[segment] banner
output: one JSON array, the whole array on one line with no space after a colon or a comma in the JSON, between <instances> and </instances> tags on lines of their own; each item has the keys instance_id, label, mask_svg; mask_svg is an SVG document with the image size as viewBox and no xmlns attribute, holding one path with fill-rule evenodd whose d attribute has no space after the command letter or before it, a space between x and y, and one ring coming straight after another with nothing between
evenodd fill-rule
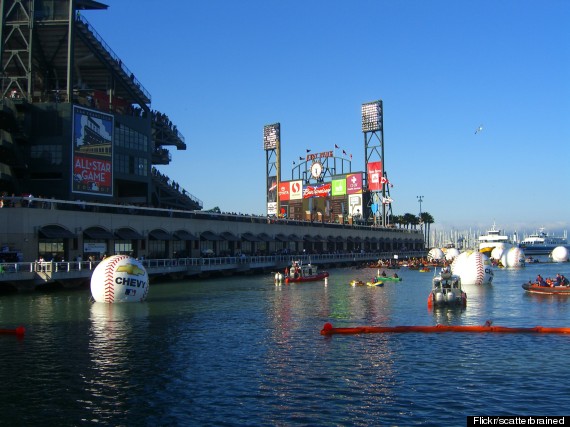
<instances>
[{"instance_id":1,"label":"banner","mask_svg":"<svg viewBox=\"0 0 570 427\"><path fill-rule=\"evenodd\" d=\"M376 162L368 162L368 191L381 191L383 182L382 181L383 173L382 168L382 164L381 160Z\"/></svg>"},{"instance_id":2,"label":"banner","mask_svg":"<svg viewBox=\"0 0 570 427\"><path fill-rule=\"evenodd\" d=\"M357 194L362 193L362 172L358 172L360 173L351 174L347 174L346 179L346 193L349 194Z\"/></svg>"},{"instance_id":3,"label":"banner","mask_svg":"<svg viewBox=\"0 0 570 427\"><path fill-rule=\"evenodd\" d=\"M331 183L327 183L319 186L306 186L303 190L303 198L322 197L329 197L331 190Z\"/></svg>"},{"instance_id":4,"label":"banner","mask_svg":"<svg viewBox=\"0 0 570 427\"><path fill-rule=\"evenodd\" d=\"M73 168L72 185L72 192L77 193L91 194L109 196L113 196L113 116L97 111L74 106L73 110L72 151Z\"/></svg>"}]
</instances>

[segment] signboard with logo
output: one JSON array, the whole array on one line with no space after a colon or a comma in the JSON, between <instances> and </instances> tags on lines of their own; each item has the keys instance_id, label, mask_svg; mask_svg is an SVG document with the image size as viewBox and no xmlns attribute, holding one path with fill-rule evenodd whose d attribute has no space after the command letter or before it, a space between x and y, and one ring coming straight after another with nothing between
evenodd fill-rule
<instances>
[{"instance_id":1,"label":"signboard with logo","mask_svg":"<svg viewBox=\"0 0 570 427\"><path fill-rule=\"evenodd\" d=\"M357 194L362 193L362 174L360 171L359 173L349 174L347 174L346 179L346 193L349 194Z\"/></svg>"},{"instance_id":2,"label":"signboard with logo","mask_svg":"<svg viewBox=\"0 0 570 427\"><path fill-rule=\"evenodd\" d=\"M72 192L108 196L113 196L113 116L99 111L73 106L72 151L73 167L72 180Z\"/></svg>"},{"instance_id":3,"label":"signboard with logo","mask_svg":"<svg viewBox=\"0 0 570 427\"><path fill-rule=\"evenodd\" d=\"M382 161L377 161L375 162L369 162L367 171L368 175L368 190L373 191L382 191L382 178L383 174L382 167Z\"/></svg>"}]
</instances>

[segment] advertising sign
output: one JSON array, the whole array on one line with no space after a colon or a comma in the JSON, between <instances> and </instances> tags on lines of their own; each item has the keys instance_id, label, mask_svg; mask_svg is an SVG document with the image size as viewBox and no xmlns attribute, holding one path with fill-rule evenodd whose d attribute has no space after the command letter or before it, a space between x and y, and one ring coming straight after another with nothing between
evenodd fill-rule
<instances>
[{"instance_id":1,"label":"advertising sign","mask_svg":"<svg viewBox=\"0 0 570 427\"><path fill-rule=\"evenodd\" d=\"M267 215L269 216L273 216L277 215L277 203L275 202L271 202L267 203Z\"/></svg>"},{"instance_id":2,"label":"advertising sign","mask_svg":"<svg viewBox=\"0 0 570 427\"><path fill-rule=\"evenodd\" d=\"M277 200L277 176L267 177L267 202L276 202Z\"/></svg>"},{"instance_id":3,"label":"advertising sign","mask_svg":"<svg viewBox=\"0 0 570 427\"><path fill-rule=\"evenodd\" d=\"M332 188L331 192L332 196L339 196L346 195L346 177L344 176L340 178L334 178L331 183L332 184Z\"/></svg>"},{"instance_id":4,"label":"advertising sign","mask_svg":"<svg viewBox=\"0 0 570 427\"><path fill-rule=\"evenodd\" d=\"M286 201L290 200L290 183L291 182L287 181L285 182L281 182L279 185L279 200L282 201Z\"/></svg>"},{"instance_id":5,"label":"advertising sign","mask_svg":"<svg viewBox=\"0 0 570 427\"><path fill-rule=\"evenodd\" d=\"M348 201L349 203L349 215L353 216L353 217L357 218L361 217L363 211L362 208L362 195L358 194L349 195Z\"/></svg>"},{"instance_id":6,"label":"advertising sign","mask_svg":"<svg viewBox=\"0 0 570 427\"><path fill-rule=\"evenodd\" d=\"M373 191L382 191L382 179L383 173L382 168L382 164L381 160L376 162L368 162L368 190Z\"/></svg>"},{"instance_id":7,"label":"advertising sign","mask_svg":"<svg viewBox=\"0 0 570 427\"><path fill-rule=\"evenodd\" d=\"M109 196L113 196L113 116L97 111L74 106L73 112L72 151L73 166L72 187L72 192Z\"/></svg>"},{"instance_id":8,"label":"advertising sign","mask_svg":"<svg viewBox=\"0 0 570 427\"><path fill-rule=\"evenodd\" d=\"M308 199L306 198L319 197L329 197L331 190L331 183L327 183L317 186L306 186L303 190L303 198Z\"/></svg>"},{"instance_id":9,"label":"advertising sign","mask_svg":"<svg viewBox=\"0 0 570 427\"><path fill-rule=\"evenodd\" d=\"M303 187L301 179L296 181L290 181L290 200L302 200L303 196Z\"/></svg>"},{"instance_id":10,"label":"advertising sign","mask_svg":"<svg viewBox=\"0 0 570 427\"><path fill-rule=\"evenodd\" d=\"M349 194L357 194L362 193L362 174L360 171L359 173L351 174L347 174L346 179L346 193Z\"/></svg>"}]
</instances>

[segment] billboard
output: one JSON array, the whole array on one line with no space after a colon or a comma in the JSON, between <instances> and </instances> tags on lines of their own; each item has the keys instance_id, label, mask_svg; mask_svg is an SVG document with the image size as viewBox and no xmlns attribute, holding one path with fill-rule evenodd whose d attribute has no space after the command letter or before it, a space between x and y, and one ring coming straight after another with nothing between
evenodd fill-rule
<instances>
[{"instance_id":1,"label":"billboard","mask_svg":"<svg viewBox=\"0 0 570 427\"><path fill-rule=\"evenodd\" d=\"M332 196L341 196L346 194L347 183L346 182L346 176L343 176L339 178L333 178L332 181L332 188L331 192Z\"/></svg>"},{"instance_id":2,"label":"billboard","mask_svg":"<svg viewBox=\"0 0 570 427\"><path fill-rule=\"evenodd\" d=\"M267 177L267 202L276 202L277 200L277 177L275 176L270 176L272 177Z\"/></svg>"},{"instance_id":3,"label":"billboard","mask_svg":"<svg viewBox=\"0 0 570 427\"><path fill-rule=\"evenodd\" d=\"M279 187L278 193L280 202L281 201L286 201L290 200L290 183L291 182L288 181L284 182L280 182Z\"/></svg>"},{"instance_id":4,"label":"billboard","mask_svg":"<svg viewBox=\"0 0 570 427\"><path fill-rule=\"evenodd\" d=\"M113 196L113 116L111 115L77 106L73 107L72 150L73 169L72 176L72 192L97 195Z\"/></svg>"},{"instance_id":5,"label":"billboard","mask_svg":"<svg viewBox=\"0 0 570 427\"><path fill-rule=\"evenodd\" d=\"M358 172L360 173L348 174L346 176L346 194L357 194L362 193L362 188L363 184L362 177L362 172Z\"/></svg>"},{"instance_id":6,"label":"billboard","mask_svg":"<svg viewBox=\"0 0 570 427\"><path fill-rule=\"evenodd\" d=\"M313 186L307 185L309 186L304 187L303 192L303 198L308 199L306 198L321 197L326 197L330 196L331 188L331 183L324 183L324 184Z\"/></svg>"},{"instance_id":7,"label":"billboard","mask_svg":"<svg viewBox=\"0 0 570 427\"><path fill-rule=\"evenodd\" d=\"M303 185L301 180L296 180L298 181L290 181L290 194L289 199L292 200L302 200L303 198Z\"/></svg>"},{"instance_id":8,"label":"billboard","mask_svg":"<svg viewBox=\"0 0 570 427\"><path fill-rule=\"evenodd\" d=\"M367 171L368 175L368 191L381 191L383 182L382 181L383 172L382 169L382 161L377 161L375 162L369 162Z\"/></svg>"}]
</instances>

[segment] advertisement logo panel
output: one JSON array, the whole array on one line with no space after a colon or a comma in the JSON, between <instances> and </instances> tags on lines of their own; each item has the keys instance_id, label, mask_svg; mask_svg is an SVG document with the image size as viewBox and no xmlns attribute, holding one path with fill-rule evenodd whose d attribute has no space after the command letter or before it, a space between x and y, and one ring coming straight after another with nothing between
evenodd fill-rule
<instances>
[{"instance_id":1,"label":"advertisement logo panel","mask_svg":"<svg viewBox=\"0 0 570 427\"><path fill-rule=\"evenodd\" d=\"M346 195L346 178L344 175L342 178L338 178L332 179L332 188L331 192L332 196L339 196Z\"/></svg>"},{"instance_id":2,"label":"advertisement logo panel","mask_svg":"<svg viewBox=\"0 0 570 427\"><path fill-rule=\"evenodd\" d=\"M113 116L101 112L80 107L74 106L73 112L72 149L73 168L72 185L72 192L108 196L113 196Z\"/></svg>"},{"instance_id":3,"label":"advertisement logo panel","mask_svg":"<svg viewBox=\"0 0 570 427\"><path fill-rule=\"evenodd\" d=\"M303 196L303 187L301 179L296 181L290 181L290 200L302 200Z\"/></svg>"},{"instance_id":4,"label":"advertisement logo panel","mask_svg":"<svg viewBox=\"0 0 570 427\"><path fill-rule=\"evenodd\" d=\"M371 191L378 191L382 190L382 179L383 175L382 166L381 160L376 162L368 162L368 189Z\"/></svg>"},{"instance_id":5,"label":"advertisement logo panel","mask_svg":"<svg viewBox=\"0 0 570 427\"><path fill-rule=\"evenodd\" d=\"M282 201L286 201L290 200L290 182L281 182L279 185L279 200Z\"/></svg>"},{"instance_id":6,"label":"advertisement logo panel","mask_svg":"<svg viewBox=\"0 0 570 427\"><path fill-rule=\"evenodd\" d=\"M331 183L327 183L317 186L306 186L303 190L303 198L322 197L329 197L331 190Z\"/></svg>"},{"instance_id":7,"label":"advertisement logo panel","mask_svg":"<svg viewBox=\"0 0 570 427\"><path fill-rule=\"evenodd\" d=\"M359 173L351 174L347 174L346 179L346 194L355 194L362 193L362 174L360 171Z\"/></svg>"}]
</instances>

